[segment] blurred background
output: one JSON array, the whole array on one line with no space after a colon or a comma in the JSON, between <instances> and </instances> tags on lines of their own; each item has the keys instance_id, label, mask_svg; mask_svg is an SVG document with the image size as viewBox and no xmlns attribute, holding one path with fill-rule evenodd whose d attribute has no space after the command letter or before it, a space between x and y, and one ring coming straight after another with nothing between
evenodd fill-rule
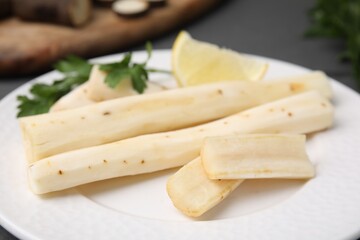
<instances>
[{"instance_id":1,"label":"blurred background","mask_svg":"<svg viewBox=\"0 0 360 240\"><path fill-rule=\"evenodd\" d=\"M313 70L322 70L331 77L353 89L359 92L359 85L353 73L351 61L340 61L339 55L346 49L347 43L344 37L336 38L313 38L305 37L305 33L314 23L308 11L316 5L317 1L313 0L292 1L282 0L263 1L259 0L194 0L172 1L168 0L165 4L160 1L155 1L150 8L140 9L132 13L130 5L112 10L106 0L100 6L92 2L92 8L77 1L79 10L75 10L75 19L71 16L54 15L46 6L40 11L32 12L33 4L37 4L42 0L18 0L14 2L18 17L6 18L6 8L7 0L0 0L0 15L3 14L3 18L0 22L0 99L21 85L50 70L54 62L70 53L76 54L86 58L127 51L143 50L145 41L150 39L153 44L154 49L170 49L179 31L185 29L196 39L209 42L241 52L273 58L300 65ZM0 226L0 239L17 239L1 227ZM91 17L86 16L86 12L92 10ZM355 31L360 34L359 26ZM66 0L54 2L72 2ZM342 35L333 32L333 36ZM40 21L46 23L32 23Z\"/></svg>"}]
</instances>

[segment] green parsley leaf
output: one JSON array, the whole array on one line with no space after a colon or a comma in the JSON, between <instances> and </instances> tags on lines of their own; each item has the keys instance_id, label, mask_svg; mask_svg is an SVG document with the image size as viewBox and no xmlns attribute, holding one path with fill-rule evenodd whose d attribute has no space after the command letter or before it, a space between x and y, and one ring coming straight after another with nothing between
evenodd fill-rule
<instances>
[{"instance_id":1,"label":"green parsley leaf","mask_svg":"<svg viewBox=\"0 0 360 240\"><path fill-rule=\"evenodd\" d=\"M68 93L74 88L79 85L85 82L87 78L79 76L75 76L71 77L65 77L64 79L55 81L54 83L50 85L42 83L38 83L33 85L30 90L33 98L29 98L26 96L18 96L19 105L18 106L19 111L16 117L22 117L26 116L39 114L48 112L52 105L60 98Z\"/></svg>"},{"instance_id":2,"label":"green parsley leaf","mask_svg":"<svg viewBox=\"0 0 360 240\"><path fill-rule=\"evenodd\" d=\"M128 68L132 58L132 53L126 53L123 59L119 62L112 63L108 64L104 64L100 65L100 70L104 71L105 72L110 72L117 69L121 69Z\"/></svg>"},{"instance_id":3,"label":"green parsley leaf","mask_svg":"<svg viewBox=\"0 0 360 240\"><path fill-rule=\"evenodd\" d=\"M54 66L55 69L65 74L69 75L74 74L78 76L86 77L89 76L92 66L91 64L86 61L86 60L79 57L73 55L69 55L63 60L58 61Z\"/></svg>"},{"instance_id":4,"label":"green parsley leaf","mask_svg":"<svg viewBox=\"0 0 360 240\"><path fill-rule=\"evenodd\" d=\"M54 102L50 99L43 98L29 99L28 97L24 96L18 96L17 99L20 103L18 107L19 111L16 117L20 117L34 115L40 114L48 112L49 109Z\"/></svg>"},{"instance_id":5,"label":"green parsley leaf","mask_svg":"<svg viewBox=\"0 0 360 240\"><path fill-rule=\"evenodd\" d=\"M147 86L147 85L146 81L148 80L148 76L147 72L144 67L144 66L139 64L135 64L130 70L130 73L132 85L135 90L139 93L143 93Z\"/></svg>"},{"instance_id":6,"label":"green parsley leaf","mask_svg":"<svg viewBox=\"0 0 360 240\"><path fill-rule=\"evenodd\" d=\"M119 83L123 80L130 77L130 72L128 68L119 68L113 70L108 73L105 79L105 83L111 88L116 88Z\"/></svg>"},{"instance_id":7,"label":"green parsley leaf","mask_svg":"<svg viewBox=\"0 0 360 240\"><path fill-rule=\"evenodd\" d=\"M159 73L172 74L172 73L171 71L160 69L148 68L146 69L148 73L152 73L150 72L155 73Z\"/></svg>"},{"instance_id":8,"label":"green parsley leaf","mask_svg":"<svg viewBox=\"0 0 360 240\"><path fill-rule=\"evenodd\" d=\"M123 59L119 62L108 64L104 64L100 65L100 69L108 74L105 79L105 83L111 88L116 88L121 81L125 79L130 79L133 87L138 93L143 93L147 87L147 82L149 77L147 72L171 73L168 71L159 69L147 68L146 66L148 61L151 57L152 53L152 46L150 42L147 42L145 47L147 52L147 59L143 64L135 63L131 63L131 53L126 54Z\"/></svg>"}]
</instances>

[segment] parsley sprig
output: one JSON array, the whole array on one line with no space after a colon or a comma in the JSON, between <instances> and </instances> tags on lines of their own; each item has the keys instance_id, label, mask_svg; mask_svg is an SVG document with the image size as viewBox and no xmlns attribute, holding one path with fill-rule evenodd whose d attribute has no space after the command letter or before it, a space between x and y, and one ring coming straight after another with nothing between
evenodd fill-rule
<instances>
[{"instance_id":1,"label":"parsley sprig","mask_svg":"<svg viewBox=\"0 0 360 240\"><path fill-rule=\"evenodd\" d=\"M360 87L360 0L317 0L315 7L310 12L310 16L314 23L307 31L305 35L309 37L318 37L339 38L344 40L346 45L346 49L340 56L340 60L350 60L352 63L354 76L358 81Z\"/></svg>"},{"instance_id":2,"label":"parsley sprig","mask_svg":"<svg viewBox=\"0 0 360 240\"><path fill-rule=\"evenodd\" d=\"M39 114L48 112L51 106L60 98L68 93L77 86L87 81L91 70L92 65L85 60L75 56L71 55L62 60L58 62L53 67L62 73L63 73L64 77L63 79L54 81L52 84L36 83L31 87L30 92L32 96L31 98L27 96L23 95L18 96L17 99L19 101L17 117L20 117Z\"/></svg>"},{"instance_id":3,"label":"parsley sprig","mask_svg":"<svg viewBox=\"0 0 360 240\"><path fill-rule=\"evenodd\" d=\"M84 59L73 55L71 55L58 62L53 67L64 75L62 79L54 81L52 84L36 83L30 88L31 97L23 95L17 97L19 104L17 117L21 117L40 114L43 113L47 113L53 104L76 87L82 84L88 80L93 65ZM152 54L152 45L148 42L146 44L147 58L144 63L132 63L132 53L126 53L121 61L113 63L105 64L100 65L100 70L105 71L107 75L104 82L111 88L115 88L123 79L130 79L133 87L138 93L143 93L147 86L148 74L150 72L154 72L171 73L168 71L149 68L146 66Z\"/></svg>"},{"instance_id":4,"label":"parsley sprig","mask_svg":"<svg viewBox=\"0 0 360 240\"><path fill-rule=\"evenodd\" d=\"M105 83L111 88L115 88L119 83L125 79L130 79L133 87L138 93L143 93L147 87L148 73L150 72L154 72L171 73L168 71L163 70L148 68L146 66L152 54L152 46L148 41L146 44L147 58L144 63L132 63L132 54L130 53L125 54L124 58L120 61L115 63L105 64L100 65L100 70L108 73L105 79Z\"/></svg>"}]
</instances>

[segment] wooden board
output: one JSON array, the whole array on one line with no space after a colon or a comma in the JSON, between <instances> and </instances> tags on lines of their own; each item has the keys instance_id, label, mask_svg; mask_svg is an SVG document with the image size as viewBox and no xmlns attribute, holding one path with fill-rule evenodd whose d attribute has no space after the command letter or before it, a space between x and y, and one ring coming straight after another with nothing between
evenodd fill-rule
<instances>
[{"instance_id":1,"label":"wooden board","mask_svg":"<svg viewBox=\"0 0 360 240\"><path fill-rule=\"evenodd\" d=\"M190 21L209 10L222 0L168 0L166 7L152 8L147 15L137 18L128 19L120 17L108 9L100 8L95 8L91 22L82 28L76 29L63 26L49 24L25 22L12 18L0 22L0 76L12 76L36 73L46 69L59 59L71 53L84 57L92 57L107 54L126 47L132 46L145 40L153 38L182 25L183 24Z\"/></svg>"}]
</instances>

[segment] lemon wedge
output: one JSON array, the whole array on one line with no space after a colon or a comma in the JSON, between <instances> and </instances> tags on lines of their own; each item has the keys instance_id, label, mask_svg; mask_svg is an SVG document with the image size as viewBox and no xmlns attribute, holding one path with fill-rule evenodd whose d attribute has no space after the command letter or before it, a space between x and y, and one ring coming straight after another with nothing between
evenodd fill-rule
<instances>
[{"instance_id":1,"label":"lemon wedge","mask_svg":"<svg viewBox=\"0 0 360 240\"><path fill-rule=\"evenodd\" d=\"M181 31L178 35L174 43L172 50L172 62L173 72L179 86L190 86L230 80L242 80L257 81L262 79L268 68L268 64L252 57L244 55L228 49L224 49L212 44L193 39L187 31Z\"/></svg>"}]
</instances>

